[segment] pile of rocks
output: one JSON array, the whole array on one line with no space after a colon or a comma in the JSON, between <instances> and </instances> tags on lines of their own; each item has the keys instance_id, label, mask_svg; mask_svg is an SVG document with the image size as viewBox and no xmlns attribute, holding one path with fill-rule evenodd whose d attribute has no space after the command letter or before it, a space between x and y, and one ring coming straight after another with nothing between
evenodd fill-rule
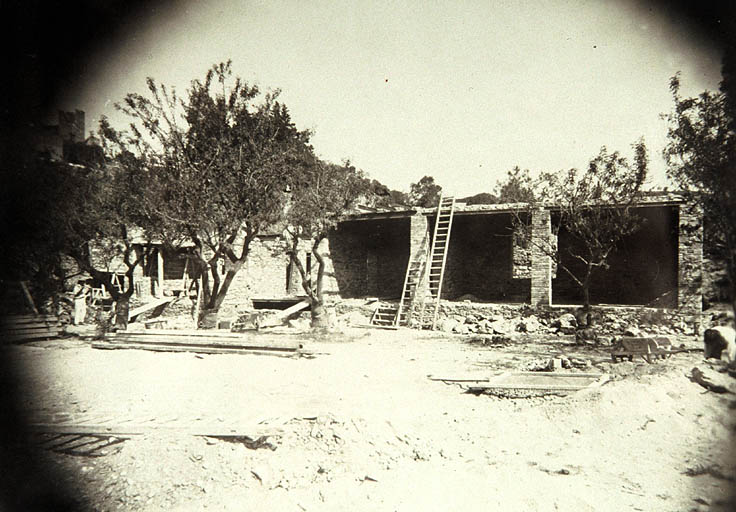
<instances>
[{"instance_id":1,"label":"pile of rocks","mask_svg":"<svg viewBox=\"0 0 736 512\"><path fill-rule=\"evenodd\" d=\"M522 371L554 371L564 369L590 370L592 368L593 364L591 360L572 357L558 356L560 357L546 358L529 361L519 368Z\"/></svg>"},{"instance_id":2,"label":"pile of rocks","mask_svg":"<svg viewBox=\"0 0 736 512\"><path fill-rule=\"evenodd\" d=\"M570 312L518 310L515 316L509 316L497 314L474 314L441 316L437 325L439 330L449 333L470 334L511 335L517 333L525 333L543 335L574 335L580 343L606 343L616 336L665 336L692 333L692 326L687 325L682 321L671 321L667 318L653 318L650 312L633 313L629 311L619 314L615 312L595 313L592 328L584 328L585 320Z\"/></svg>"},{"instance_id":3,"label":"pile of rocks","mask_svg":"<svg viewBox=\"0 0 736 512\"><path fill-rule=\"evenodd\" d=\"M483 316L475 314L470 314L466 316L458 315L453 315L440 319L438 323L439 330L450 333L469 334L507 335L515 333L574 334L577 327L577 322L573 314L566 313L552 319L533 314L511 318L506 318L500 315Z\"/></svg>"}]
</instances>

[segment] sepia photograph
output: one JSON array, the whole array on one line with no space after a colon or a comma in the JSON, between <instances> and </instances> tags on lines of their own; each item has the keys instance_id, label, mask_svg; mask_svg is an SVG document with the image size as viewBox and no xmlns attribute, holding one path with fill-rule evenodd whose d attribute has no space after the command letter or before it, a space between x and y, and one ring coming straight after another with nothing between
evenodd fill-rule
<instances>
[{"instance_id":1,"label":"sepia photograph","mask_svg":"<svg viewBox=\"0 0 736 512\"><path fill-rule=\"evenodd\" d=\"M736 508L736 6L727 1L565 0L170 0L6 1L0 7L6 38L0 131L0 511L552 511L732 512Z\"/></svg>"}]
</instances>

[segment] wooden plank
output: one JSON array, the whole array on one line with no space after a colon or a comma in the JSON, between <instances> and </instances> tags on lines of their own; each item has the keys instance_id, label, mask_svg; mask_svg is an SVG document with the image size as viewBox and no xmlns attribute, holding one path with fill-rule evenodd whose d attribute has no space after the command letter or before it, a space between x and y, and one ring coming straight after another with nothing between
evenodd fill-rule
<instances>
[{"instance_id":1,"label":"wooden plank","mask_svg":"<svg viewBox=\"0 0 736 512\"><path fill-rule=\"evenodd\" d=\"M561 373L533 371L519 371L517 372L505 372L499 375L499 377L512 375L519 376L549 376L553 378L557 377L560 378L599 378L607 374L595 373Z\"/></svg>"},{"instance_id":2,"label":"wooden plank","mask_svg":"<svg viewBox=\"0 0 736 512\"><path fill-rule=\"evenodd\" d=\"M1 325L21 325L31 323L58 323L58 317L51 315L40 315L38 316L10 316L2 318Z\"/></svg>"},{"instance_id":3,"label":"wooden plank","mask_svg":"<svg viewBox=\"0 0 736 512\"><path fill-rule=\"evenodd\" d=\"M490 378L481 378L459 377L438 377L430 375L429 374L428 379L433 381L452 382L456 382L460 383L467 382L489 382Z\"/></svg>"},{"instance_id":4,"label":"wooden plank","mask_svg":"<svg viewBox=\"0 0 736 512\"><path fill-rule=\"evenodd\" d=\"M247 348L271 350L297 350L303 348L303 343L298 340L250 340L247 338L242 338L238 340L228 340L201 338L191 339L159 336L154 337L131 335L106 335L105 338L108 342L115 343L134 343L143 344L193 346L204 346L228 348Z\"/></svg>"},{"instance_id":5,"label":"wooden plank","mask_svg":"<svg viewBox=\"0 0 736 512\"><path fill-rule=\"evenodd\" d=\"M517 390L537 390L560 391L576 391L590 387L587 385L545 385L523 384L510 384L506 385L502 384L492 384L485 386L475 386L468 388L471 390L506 390L510 389Z\"/></svg>"},{"instance_id":6,"label":"wooden plank","mask_svg":"<svg viewBox=\"0 0 736 512\"><path fill-rule=\"evenodd\" d=\"M609 380L609 376L605 374L597 374L587 373L583 374L567 373L535 372L507 372L490 379L487 385L469 387L470 391L501 390L537 390L560 391L576 391L592 387L599 387ZM583 382L572 384L568 382L571 380L584 380ZM533 381L545 380L549 381L542 383ZM555 383L554 380L560 380L560 383ZM523 381L528 377L529 382Z\"/></svg>"},{"instance_id":7,"label":"wooden plank","mask_svg":"<svg viewBox=\"0 0 736 512\"><path fill-rule=\"evenodd\" d=\"M1 330L9 332L19 331L26 330L49 329L58 329L58 325L54 324L42 323L38 323L34 324L28 323L30 324L21 324L13 326L8 326L8 325L0 327Z\"/></svg>"},{"instance_id":8,"label":"wooden plank","mask_svg":"<svg viewBox=\"0 0 736 512\"><path fill-rule=\"evenodd\" d=\"M37 326L33 325L30 325L26 327L10 328L6 328L0 329L4 332L11 333L25 332L46 331L58 331L59 327L55 325L41 325Z\"/></svg>"},{"instance_id":9,"label":"wooden plank","mask_svg":"<svg viewBox=\"0 0 736 512\"><path fill-rule=\"evenodd\" d=\"M3 327L8 328L30 328L38 326L45 327L53 327L58 326L58 321L54 320L55 321L42 321L28 322L8 323L2 324Z\"/></svg>"},{"instance_id":10,"label":"wooden plank","mask_svg":"<svg viewBox=\"0 0 736 512\"><path fill-rule=\"evenodd\" d=\"M7 342L8 341L12 342L19 341L35 339L48 338L54 338L58 336L58 334L44 333L36 333L34 334L10 335L6 335L2 336L2 340Z\"/></svg>"},{"instance_id":11,"label":"wooden plank","mask_svg":"<svg viewBox=\"0 0 736 512\"><path fill-rule=\"evenodd\" d=\"M171 301L175 299L175 297L164 297L148 303L133 309L129 311L129 320L130 320L139 315Z\"/></svg>"},{"instance_id":12,"label":"wooden plank","mask_svg":"<svg viewBox=\"0 0 736 512\"><path fill-rule=\"evenodd\" d=\"M212 354L244 354L285 356L292 357L296 355L308 354L309 353L301 350L272 349L266 348L240 347L215 347L204 345L155 344L131 343L123 343L93 342L91 347L101 349L124 349L145 350L163 352L188 352Z\"/></svg>"},{"instance_id":13,"label":"wooden plank","mask_svg":"<svg viewBox=\"0 0 736 512\"><path fill-rule=\"evenodd\" d=\"M204 347L230 349L259 350L270 350L293 351L301 350L303 348L300 344L288 345L247 344L247 345L232 343L209 343L205 342L193 343L182 343L181 341L171 340L143 341L133 338L107 342L113 344L120 343L129 344L131 343L143 346L151 345L152 346L162 346L197 347Z\"/></svg>"},{"instance_id":14,"label":"wooden plank","mask_svg":"<svg viewBox=\"0 0 736 512\"><path fill-rule=\"evenodd\" d=\"M40 314L36 315L33 315L8 315L2 318L7 319L40 319L38 318L45 319L53 319L57 317L52 314Z\"/></svg>"},{"instance_id":15,"label":"wooden plank","mask_svg":"<svg viewBox=\"0 0 736 512\"><path fill-rule=\"evenodd\" d=\"M5 329L1 331L5 334L12 335L32 334L37 333L53 333L58 334L59 330L57 327L39 327L35 328L13 329Z\"/></svg>"},{"instance_id":16,"label":"wooden plank","mask_svg":"<svg viewBox=\"0 0 736 512\"><path fill-rule=\"evenodd\" d=\"M144 331L117 331L116 335L136 335L151 336L188 337L196 338L200 337L204 338L231 339L241 340L246 339L251 339L260 335L252 335L229 331L230 330L219 330L201 329L197 330L191 329L147 329ZM296 333L286 333L282 335L280 333L278 337L290 337L299 336L302 334Z\"/></svg>"},{"instance_id":17,"label":"wooden plank","mask_svg":"<svg viewBox=\"0 0 736 512\"><path fill-rule=\"evenodd\" d=\"M38 316L39 312L36 307L25 281L20 281L20 285L24 294L26 300L35 314Z\"/></svg>"},{"instance_id":18,"label":"wooden plank","mask_svg":"<svg viewBox=\"0 0 736 512\"><path fill-rule=\"evenodd\" d=\"M279 324L283 322L289 316L310 306L310 300L304 300L266 319L268 322L260 326L263 327L267 327Z\"/></svg>"},{"instance_id":19,"label":"wooden plank","mask_svg":"<svg viewBox=\"0 0 736 512\"><path fill-rule=\"evenodd\" d=\"M9 331L25 330L34 329L58 329L59 326L57 324L49 323L28 323L26 324L9 325L1 326L2 330Z\"/></svg>"}]
</instances>

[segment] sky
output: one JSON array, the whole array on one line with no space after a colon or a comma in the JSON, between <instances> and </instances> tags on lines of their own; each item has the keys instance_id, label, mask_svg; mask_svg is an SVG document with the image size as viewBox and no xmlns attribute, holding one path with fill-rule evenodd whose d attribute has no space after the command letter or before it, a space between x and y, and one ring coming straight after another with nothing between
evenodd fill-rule
<instances>
[{"instance_id":1,"label":"sky","mask_svg":"<svg viewBox=\"0 0 736 512\"><path fill-rule=\"evenodd\" d=\"M145 92L145 78L151 77L184 93L192 79L201 78L214 63L232 59L233 73L265 90L278 88L298 128L314 130L313 145L320 158L339 163L346 159L390 188L406 191L424 175L433 176L445 192L459 197L491 191L514 165L536 172L585 167L603 146L633 158L631 145L643 136L650 153L650 186L667 186L661 151L666 141L666 124L659 115L672 109L669 78L681 71L683 94L692 95L719 87L721 52L683 21L669 12L634 1L539 0L532 2L490 0L304 1L209 0L205 2L185 1L145 9L94 49L66 88L59 107L86 111L88 131L94 129L101 114L109 117L115 126L124 127L127 119L113 107L129 92Z\"/></svg>"}]
</instances>

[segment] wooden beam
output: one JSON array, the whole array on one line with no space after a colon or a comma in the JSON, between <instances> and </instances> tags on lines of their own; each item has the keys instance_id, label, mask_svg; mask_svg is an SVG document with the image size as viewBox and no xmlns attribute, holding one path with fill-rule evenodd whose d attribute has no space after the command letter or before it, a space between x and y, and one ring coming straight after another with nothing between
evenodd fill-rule
<instances>
[{"instance_id":1,"label":"wooden beam","mask_svg":"<svg viewBox=\"0 0 736 512\"><path fill-rule=\"evenodd\" d=\"M187 352L209 354L241 354L264 355L272 355L284 357L291 357L303 355L307 355L309 353L301 350L293 350L277 349L265 347L232 347L201 345L191 345L156 343L124 342L93 342L91 347L99 349L124 349L145 350L159 352Z\"/></svg>"},{"instance_id":2,"label":"wooden beam","mask_svg":"<svg viewBox=\"0 0 736 512\"><path fill-rule=\"evenodd\" d=\"M283 310L271 317L266 319L271 321L261 325L261 327L272 327L283 323L283 321L291 315L306 308L310 306L310 300L304 300L300 302L284 310Z\"/></svg>"},{"instance_id":3,"label":"wooden beam","mask_svg":"<svg viewBox=\"0 0 736 512\"><path fill-rule=\"evenodd\" d=\"M28 288L26 281L20 281L20 285L26 300L34 313L38 316L39 312L36 307Z\"/></svg>"},{"instance_id":4,"label":"wooden beam","mask_svg":"<svg viewBox=\"0 0 736 512\"><path fill-rule=\"evenodd\" d=\"M129 321L133 320L134 318L143 313L156 308L157 307L167 303L173 301L175 297L163 297L158 299L133 309L129 311Z\"/></svg>"},{"instance_id":5,"label":"wooden beam","mask_svg":"<svg viewBox=\"0 0 736 512\"><path fill-rule=\"evenodd\" d=\"M187 347L235 348L271 350L299 350L305 347L299 339L266 339L259 336L249 337L242 336L238 337L206 336L207 335L189 336L160 335L153 333L143 333L121 332L113 334L109 334L105 336L106 341L113 344L118 343L128 343L162 345L171 345Z\"/></svg>"}]
</instances>

